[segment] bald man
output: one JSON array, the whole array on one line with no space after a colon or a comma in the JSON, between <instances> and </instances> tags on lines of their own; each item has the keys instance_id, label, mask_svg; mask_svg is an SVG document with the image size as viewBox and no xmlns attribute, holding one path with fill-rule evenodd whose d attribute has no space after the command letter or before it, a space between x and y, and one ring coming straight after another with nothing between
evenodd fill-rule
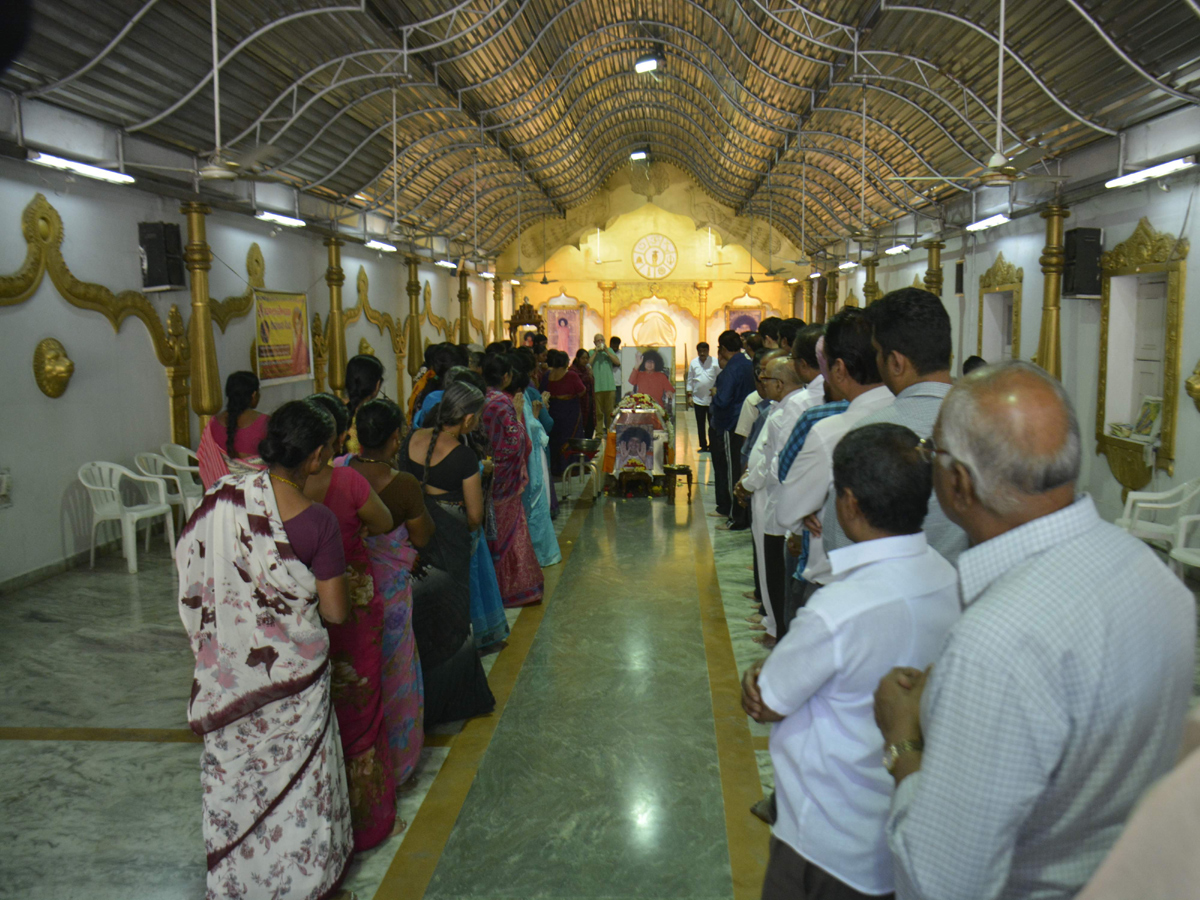
<instances>
[{"instance_id":1,"label":"bald man","mask_svg":"<svg viewBox=\"0 0 1200 900\"><path fill-rule=\"evenodd\" d=\"M966 533L971 546L957 559L964 611L930 673L896 669L881 681L875 697L875 715L887 748L884 760L897 785L887 826L898 899L1071 898L1083 887L1119 834L1139 795L1175 763L1193 683L1196 615L1193 597L1148 547L1099 517L1089 495L1076 495L1081 439L1074 411L1060 384L1031 363L1015 361L982 368L963 378L943 400L932 438L923 442L940 506Z\"/></svg>"}]
</instances>

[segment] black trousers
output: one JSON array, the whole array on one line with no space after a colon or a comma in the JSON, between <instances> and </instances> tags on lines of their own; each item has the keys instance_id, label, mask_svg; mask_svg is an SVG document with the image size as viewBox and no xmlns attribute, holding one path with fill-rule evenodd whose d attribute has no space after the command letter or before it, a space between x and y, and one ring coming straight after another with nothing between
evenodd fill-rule
<instances>
[{"instance_id":1,"label":"black trousers","mask_svg":"<svg viewBox=\"0 0 1200 900\"><path fill-rule=\"evenodd\" d=\"M761 602L763 599L763 587L760 580L758 551L756 543L752 542L753 569L754 583L754 596Z\"/></svg>"},{"instance_id":2,"label":"black trousers","mask_svg":"<svg viewBox=\"0 0 1200 900\"><path fill-rule=\"evenodd\" d=\"M699 446L700 452L710 448L708 428L709 407L694 404L694 408L698 434L699 438Z\"/></svg>"},{"instance_id":3,"label":"black trousers","mask_svg":"<svg viewBox=\"0 0 1200 900\"><path fill-rule=\"evenodd\" d=\"M726 516L730 515L732 499L729 478L728 456L726 450L725 433L713 431L710 447L716 494L716 512Z\"/></svg>"},{"instance_id":4,"label":"black trousers","mask_svg":"<svg viewBox=\"0 0 1200 900\"><path fill-rule=\"evenodd\" d=\"M744 471L741 459L741 452L745 439L731 430L727 433L728 443L728 464L730 472L730 485L736 484L740 479ZM747 528L750 521L750 505L742 506L734 501L731 510L730 519L734 528Z\"/></svg>"},{"instance_id":5,"label":"black trousers","mask_svg":"<svg viewBox=\"0 0 1200 900\"><path fill-rule=\"evenodd\" d=\"M769 600L776 623L776 637L781 640L787 632L788 621L786 617L786 592L787 588L785 566L786 541L783 535L763 534L764 569L766 578L766 596Z\"/></svg>"}]
</instances>

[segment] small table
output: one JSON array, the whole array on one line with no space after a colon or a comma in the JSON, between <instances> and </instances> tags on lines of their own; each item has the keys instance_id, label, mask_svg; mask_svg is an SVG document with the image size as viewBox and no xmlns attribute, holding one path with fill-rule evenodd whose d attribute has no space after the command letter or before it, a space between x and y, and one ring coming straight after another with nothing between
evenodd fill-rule
<instances>
[{"instance_id":1,"label":"small table","mask_svg":"<svg viewBox=\"0 0 1200 900\"><path fill-rule=\"evenodd\" d=\"M690 466L685 464L665 464L663 468L664 474L671 482L667 494L669 504L675 504L675 489L678 477L687 477L688 501L691 502L692 496L693 473Z\"/></svg>"}]
</instances>

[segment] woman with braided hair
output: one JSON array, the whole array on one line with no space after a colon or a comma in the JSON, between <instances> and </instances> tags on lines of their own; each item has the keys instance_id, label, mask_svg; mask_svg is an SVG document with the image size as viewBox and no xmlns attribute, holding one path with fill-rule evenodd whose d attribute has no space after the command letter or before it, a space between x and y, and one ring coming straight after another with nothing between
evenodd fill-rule
<instances>
[{"instance_id":1,"label":"woman with braided hair","mask_svg":"<svg viewBox=\"0 0 1200 900\"><path fill-rule=\"evenodd\" d=\"M471 634L470 587L471 532L480 527L484 518L484 501L478 456L466 443L466 436L478 427L484 404L483 392L466 381L456 381L446 389L440 402L426 416L432 427L414 430L399 454L398 468L415 476L420 481L426 506L436 526L430 542L422 549L413 576L413 626L425 690L425 730L440 724L491 712L494 701Z\"/></svg>"},{"instance_id":2,"label":"woman with braided hair","mask_svg":"<svg viewBox=\"0 0 1200 900\"><path fill-rule=\"evenodd\" d=\"M356 413L362 404L375 398L381 391L383 383L384 369L382 362L375 357L367 354L359 354L349 359L346 369L345 387L347 399L346 405L351 425L348 437L345 442L345 450L350 453L357 453L361 447L357 436Z\"/></svg>"},{"instance_id":3,"label":"woman with braided hair","mask_svg":"<svg viewBox=\"0 0 1200 900\"><path fill-rule=\"evenodd\" d=\"M255 409L260 399L259 379L252 371L238 371L230 374L225 383L226 409L210 420L205 430L197 453L201 479L206 490L222 477L229 474L243 475L266 468L258 454L258 445L266 436L269 417Z\"/></svg>"}]
</instances>

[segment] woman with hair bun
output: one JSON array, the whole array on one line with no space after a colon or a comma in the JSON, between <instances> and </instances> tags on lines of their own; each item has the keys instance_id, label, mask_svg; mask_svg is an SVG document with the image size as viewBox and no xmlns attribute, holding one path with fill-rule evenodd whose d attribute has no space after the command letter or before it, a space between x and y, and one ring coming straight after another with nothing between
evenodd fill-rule
<instances>
[{"instance_id":1,"label":"woman with hair bun","mask_svg":"<svg viewBox=\"0 0 1200 900\"><path fill-rule=\"evenodd\" d=\"M400 446L404 415L398 404L388 399L369 400L359 407L355 421L361 447L357 454L343 457L335 464L347 465L365 477L390 512L395 528L387 533L365 539L376 589L383 594L382 667L381 685L383 711L396 783L403 786L413 776L423 745L423 696L419 665L412 627L412 585L410 577L419 549L427 544L435 529L425 505L419 482L410 473L397 471L392 465Z\"/></svg>"},{"instance_id":2,"label":"woman with hair bun","mask_svg":"<svg viewBox=\"0 0 1200 900\"><path fill-rule=\"evenodd\" d=\"M422 549L413 584L413 627L425 687L425 728L490 712L495 706L471 631L469 574L473 531L484 521L484 501L478 457L465 442L465 436L477 429L484 403L483 393L464 380L447 386L441 401L429 412L431 426L413 431L399 454L399 468L419 478L436 530L428 545Z\"/></svg>"},{"instance_id":3,"label":"woman with hair bun","mask_svg":"<svg viewBox=\"0 0 1200 900\"><path fill-rule=\"evenodd\" d=\"M384 594L374 579L362 532L374 537L393 530L392 515L363 475L349 467L324 467L310 477L303 490L309 499L330 509L337 519L346 561L345 573L350 595L349 613L344 623L330 627L333 700L340 730L350 792L355 851L365 851L403 829L405 823L395 816L395 777L384 719L382 689L383 667ZM323 406L336 421L335 449L341 447L350 429L348 411L338 398L328 393L312 395L308 400Z\"/></svg>"},{"instance_id":4,"label":"woman with hair bun","mask_svg":"<svg viewBox=\"0 0 1200 900\"><path fill-rule=\"evenodd\" d=\"M222 477L229 474L246 474L263 469L263 464L258 452L258 446L266 434L269 417L255 409L261 397L259 378L251 371L240 371L229 374L225 384L226 406L222 412L212 418L205 429L197 453L201 480L206 490Z\"/></svg>"},{"instance_id":5,"label":"woman with hair bun","mask_svg":"<svg viewBox=\"0 0 1200 900\"><path fill-rule=\"evenodd\" d=\"M250 884L258 894L315 900L331 896L345 875L353 849L350 803L337 720L333 715L330 640L325 624L344 621L349 607L344 555L336 517L303 493L309 478L327 466L336 429L329 413L307 401L285 403L271 419L258 450L269 470L223 478L210 490L183 530L174 554L179 580L179 610L196 661L188 718L192 730L205 738L201 764L202 825L208 862L207 891L210 897L242 896Z\"/></svg>"},{"instance_id":6,"label":"woman with hair bun","mask_svg":"<svg viewBox=\"0 0 1200 900\"><path fill-rule=\"evenodd\" d=\"M377 397L382 390L384 373L383 363L374 356L367 354L360 354L351 358L347 363L345 383L346 403L350 424L350 429L345 445L347 452L356 452L359 448L355 419L357 411L362 404Z\"/></svg>"}]
</instances>

